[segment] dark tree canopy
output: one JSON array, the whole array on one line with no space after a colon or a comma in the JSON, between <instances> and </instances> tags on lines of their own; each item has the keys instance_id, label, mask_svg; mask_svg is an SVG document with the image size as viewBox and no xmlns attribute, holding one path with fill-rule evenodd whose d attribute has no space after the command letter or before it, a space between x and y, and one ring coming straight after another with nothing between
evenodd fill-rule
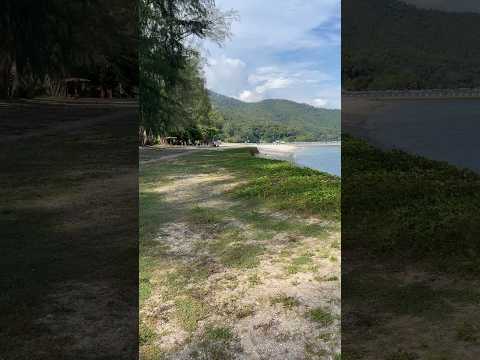
<instances>
[{"instance_id":1,"label":"dark tree canopy","mask_svg":"<svg viewBox=\"0 0 480 360\"><path fill-rule=\"evenodd\" d=\"M0 91L3 98L9 95L31 96L46 90L46 81L56 82L66 77L87 77L97 85L111 86L120 81L128 88L134 87L138 82L137 29L136 2L125 0L102 1L98 0L5 0L0 3L0 39L2 43L0 68L2 75L0 82ZM16 71L18 83L17 94L8 94L8 80L13 67Z\"/></svg>"}]
</instances>

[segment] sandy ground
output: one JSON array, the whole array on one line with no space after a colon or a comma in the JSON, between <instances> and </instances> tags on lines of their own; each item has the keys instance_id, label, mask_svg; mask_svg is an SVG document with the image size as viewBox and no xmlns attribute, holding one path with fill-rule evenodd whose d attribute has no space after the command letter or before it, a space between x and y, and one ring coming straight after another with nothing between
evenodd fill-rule
<instances>
[{"instance_id":1,"label":"sandy ground","mask_svg":"<svg viewBox=\"0 0 480 360\"><path fill-rule=\"evenodd\" d=\"M0 181L0 227L2 231L2 250L0 254L0 309L0 346L2 359L133 359L138 352L137 325L138 318L137 303L138 282L137 224L138 154L136 149L137 111L136 107L119 109L106 104L99 106L71 106L64 104L21 102L0 103L0 132L4 135L0 140L0 156L3 166Z\"/></svg>"},{"instance_id":2,"label":"sandy ground","mask_svg":"<svg viewBox=\"0 0 480 360\"><path fill-rule=\"evenodd\" d=\"M168 209L168 215L158 214L158 229L153 236L153 244L142 253L146 256L161 251L158 256L149 258L149 262L160 261L158 265L150 269L152 275L147 279L152 287L151 294L141 306L141 322L153 335L141 348L142 359L152 359L161 354L167 359L276 359L280 360L335 359L340 350L340 235L339 230L327 230L319 234L311 233L312 229L331 225L319 218L311 217L304 219L285 212L276 212L260 207L244 207L241 202L230 197L227 192L242 183L242 179L221 170L212 172L193 172L185 165L183 169L187 174L176 171L167 171L157 182L141 186L141 193L149 193L162 199L160 209ZM247 259L247 264L228 266L217 249L226 245L225 252L237 246L245 251L262 247L262 252ZM179 314L179 305L188 300L189 319L196 318L192 325ZM230 336L221 339L209 337L213 329L221 329ZM145 169L155 172L167 163L147 163ZM202 215L201 222L191 218L192 210L200 210ZM181 156L173 162L185 164ZM189 276L181 275L182 268ZM197 272L204 274L199 280Z\"/></svg>"},{"instance_id":3,"label":"sandy ground","mask_svg":"<svg viewBox=\"0 0 480 360\"><path fill-rule=\"evenodd\" d=\"M216 151L220 151L228 149L251 147L258 149L260 157L282 160L291 160L294 153L299 147L308 146L312 144L329 146L334 145L340 145L340 143L309 143L287 144L256 144L234 143L223 143L218 147L209 147L187 146L175 147L177 146L166 146L140 147L140 158L142 163L156 162L161 161L173 160L181 156L197 151L203 150ZM155 157L151 155L155 153Z\"/></svg>"}]
</instances>

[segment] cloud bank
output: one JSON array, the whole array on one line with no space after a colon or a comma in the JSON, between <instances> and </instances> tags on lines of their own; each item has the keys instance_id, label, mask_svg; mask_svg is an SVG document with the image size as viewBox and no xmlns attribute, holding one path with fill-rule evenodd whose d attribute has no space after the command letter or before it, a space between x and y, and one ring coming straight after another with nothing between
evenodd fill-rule
<instances>
[{"instance_id":1,"label":"cloud bank","mask_svg":"<svg viewBox=\"0 0 480 360\"><path fill-rule=\"evenodd\" d=\"M205 45L203 51L207 61L204 68L208 87L216 92L245 101L258 101L269 98L282 98L310 104L314 106L340 109L340 0L313 0L309 1L289 0L278 1L266 0L217 0L217 6L224 10L237 9L241 20L232 25L233 38L222 49L211 43Z\"/></svg>"}]
</instances>

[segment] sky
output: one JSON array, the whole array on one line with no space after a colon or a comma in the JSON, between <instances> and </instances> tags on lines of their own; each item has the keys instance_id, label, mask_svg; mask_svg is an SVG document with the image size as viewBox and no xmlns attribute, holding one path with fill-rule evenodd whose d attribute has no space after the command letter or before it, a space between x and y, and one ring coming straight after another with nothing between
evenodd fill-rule
<instances>
[{"instance_id":1,"label":"sky","mask_svg":"<svg viewBox=\"0 0 480 360\"><path fill-rule=\"evenodd\" d=\"M340 108L341 97L340 26L340 0L216 0L217 7L224 11L236 9L239 19L232 24L232 37L221 48L208 40L201 45L206 62L204 68L208 88L218 93L248 102L254 102L269 98L286 99L323 108Z\"/></svg>"}]
</instances>

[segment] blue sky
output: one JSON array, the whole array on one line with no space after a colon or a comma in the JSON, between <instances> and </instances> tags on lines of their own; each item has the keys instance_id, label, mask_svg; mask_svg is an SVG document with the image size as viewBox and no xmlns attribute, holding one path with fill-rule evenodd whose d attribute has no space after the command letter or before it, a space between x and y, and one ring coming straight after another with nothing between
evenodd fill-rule
<instances>
[{"instance_id":1,"label":"blue sky","mask_svg":"<svg viewBox=\"0 0 480 360\"><path fill-rule=\"evenodd\" d=\"M258 101L269 98L282 98L326 108L340 108L341 71L340 54L340 0L216 0L217 7L223 10L236 10L240 18L232 24L232 38L221 47L209 42L202 43L203 52L206 62L204 69L207 81L207 87L219 93L246 101Z\"/></svg>"}]
</instances>

